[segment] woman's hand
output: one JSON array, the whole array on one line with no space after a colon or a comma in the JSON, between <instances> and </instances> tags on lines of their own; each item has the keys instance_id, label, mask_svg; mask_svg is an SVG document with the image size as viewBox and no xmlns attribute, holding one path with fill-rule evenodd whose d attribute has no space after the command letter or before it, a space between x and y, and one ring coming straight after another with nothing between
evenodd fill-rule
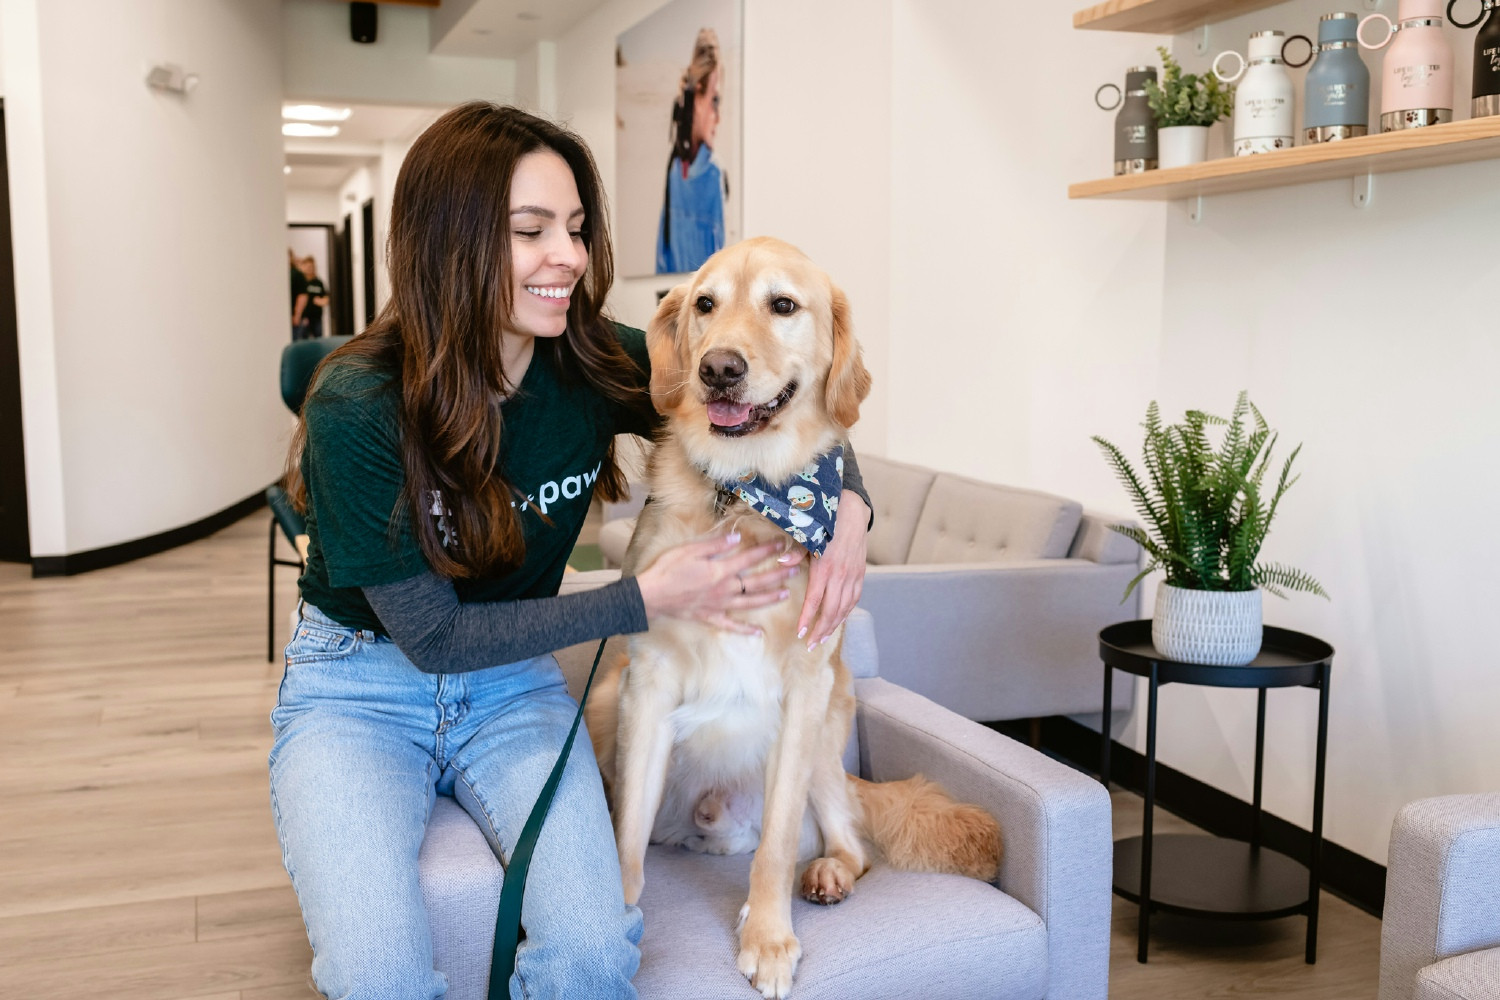
<instances>
[{"instance_id":1,"label":"woman's hand","mask_svg":"<svg viewBox=\"0 0 1500 1000\"><path fill-rule=\"evenodd\" d=\"M867 533L870 510L859 495L848 490L841 494L833 538L821 556L812 561L807 591L798 625L798 638L807 638L809 651L825 641L844 621L860 599L866 567Z\"/></svg>"},{"instance_id":2,"label":"woman's hand","mask_svg":"<svg viewBox=\"0 0 1500 1000\"><path fill-rule=\"evenodd\" d=\"M788 598L786 581L799 570L798 561L789 566L780 560L764 571L750 572L751 568L775 555L782 547L778 541L739 550L739 533L684 544L663 552L637 579L649 620L659 616L697 620L738 634L757 635L761 629L729 617L729 612L760 608Z\"/></svg>"}]
</instances>

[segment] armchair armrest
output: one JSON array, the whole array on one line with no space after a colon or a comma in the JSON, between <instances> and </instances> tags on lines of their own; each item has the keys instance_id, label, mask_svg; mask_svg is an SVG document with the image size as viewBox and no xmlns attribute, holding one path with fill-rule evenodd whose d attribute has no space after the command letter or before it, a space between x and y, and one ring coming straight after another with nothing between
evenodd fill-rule
<instances>
[{"instance_id":1,"label":"armchair armrest","mask_svg":"<svg viewBox=\"0 0 1500 1000\"><path fill-rule=\"evenodd\" d=\"M1097 632L1106 625L1138 617L1138 594L1121 604L1124 588L1137 571L1133 563L1101 564L1085 559L1040 559L1009 562L868 567L860 604L873 615L885 677L973 719L987 721L1065 714L1098 713L1102 707L1102 665L1098 657ZM1134 684L1115 684L1113 705L1119 711L1133 706Z\"/></svg>"},{"instance_id":2,"label":"armchair armrest","mask_svg":"<svg viewBox=\"0 0 1500 1000\"><path fill-rule=\"evenodd\" d=\"M1443 796L1418 800L1403 807L1394 820L1389 851L1381 943L1380 1000L1407 1000L1414 995L1418 971L1435 961L1500 945L1500 909L1494 902L1500 895L1500 793Z\"/></svg>"},{"instance_id":3,"label":"armchair armrest","mask_svg":"<svg viewBox=\"0 0 1500 1000\"><path fill-rule=\"evenodd\" d=\"M882 678L856 680L857 715L862 775L869 780L898 780L919 772L942 785L959 799L980 805L995 815L1002 829L1003 852L999 888L1036 912L1046 923L1049 959L1048 998L1103 999L1107 994L1113 853L1110 798L1101 783Z\"/></svg>"}]
</instances>

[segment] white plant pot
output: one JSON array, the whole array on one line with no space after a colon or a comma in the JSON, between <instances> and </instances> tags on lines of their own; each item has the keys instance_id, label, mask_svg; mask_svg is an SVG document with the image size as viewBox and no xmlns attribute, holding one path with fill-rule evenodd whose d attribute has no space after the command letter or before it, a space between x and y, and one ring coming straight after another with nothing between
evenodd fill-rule
<instances>
[{"instance_id":1,"label":"white plant pot","mask_svg":"<svg viewBox=\"0 0 1500 1000\"><path fill-rule=\"evenodd\" d=\"M1152 643L1162 656L1172 661L1221 666L1241 666L1254 659L1262 645L1262 591L1207 591L1183 589L1163 583L1158 587L1152 629Z\"/></svg>"},{"instance_id":2,"label":"white plant pot","mask_svg":"<svg viewBox=\"0 0 1500 1000\"><path fill-rule=\"evenodd\" d=\"M1177 126L1158 129L1157 135L1159 168L1166 169L1204 162L1206 158L1209 126Z\"/></svg>"}]
</instances>

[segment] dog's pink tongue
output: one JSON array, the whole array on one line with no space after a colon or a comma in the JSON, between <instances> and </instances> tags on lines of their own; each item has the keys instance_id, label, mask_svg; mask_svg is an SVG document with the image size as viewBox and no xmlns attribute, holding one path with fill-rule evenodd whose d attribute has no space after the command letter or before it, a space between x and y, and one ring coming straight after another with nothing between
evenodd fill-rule
<instances>
[{"instance_id":1,"label":"dog's pink tongue","mask_svg":"<svg viewBox=\"0 0 1500 1000\"><path fill-rule=\"evenodd\" d=\"M733 427L744 423L748 418L752 408L750 404L737 404L724 401L715 401L709 403L707 407L708 416L712 424L724 427Z\"/></svg>"}]
</instances>

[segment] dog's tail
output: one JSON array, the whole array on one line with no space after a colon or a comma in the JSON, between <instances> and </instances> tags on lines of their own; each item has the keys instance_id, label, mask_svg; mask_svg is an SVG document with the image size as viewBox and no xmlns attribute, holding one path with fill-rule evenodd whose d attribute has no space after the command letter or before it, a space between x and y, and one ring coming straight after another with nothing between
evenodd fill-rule
<instances>
[{"instance_id":1,"label":"dog's tail","mask_svg":"<svg viewBox=\"0 0 1500 1000\"><path fill-rule=\"evenodd\" d=\"M989 882L997 877L1002 848L1000 829L994 818L981 807L957 802L937 784L917 775L901 781L872 783L852 776L848 777L861 808L864 832L895 869L958 874Z\"/></svg>"}]
</instances>

